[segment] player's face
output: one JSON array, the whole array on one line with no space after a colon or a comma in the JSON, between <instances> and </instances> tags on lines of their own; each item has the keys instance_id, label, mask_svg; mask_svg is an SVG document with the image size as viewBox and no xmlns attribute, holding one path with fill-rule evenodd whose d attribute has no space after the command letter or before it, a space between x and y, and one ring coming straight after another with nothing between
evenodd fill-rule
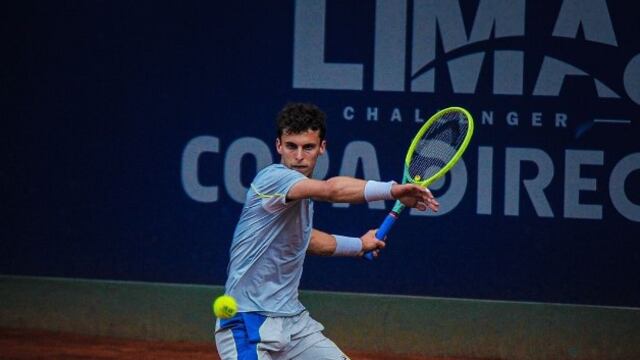
<instances>
[{"instance_id":1,"label":"player's face","mask_svg":"<svg viewBox=\"0 0 640 360\"><path fill-rule=\"evenodd\" d=\"M291 169L298 171L307 177L311 177L317 161L318 157L324 153L326 144L325 140L320 140L319 131L314 131L308 130L301 133L295 134L284 132L280 137L276 139L276 147L278 152L281 156L281 163Z\"/></svg>"}]
</instances>

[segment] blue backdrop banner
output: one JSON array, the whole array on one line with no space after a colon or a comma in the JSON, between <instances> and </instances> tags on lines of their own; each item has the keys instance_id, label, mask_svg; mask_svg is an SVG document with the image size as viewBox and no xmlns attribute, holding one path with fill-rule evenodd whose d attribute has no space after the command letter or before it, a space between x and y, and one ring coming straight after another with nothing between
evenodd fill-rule
<instances>
[{"instance_id":1,"label":"blue backdrop banner","mask_svg":"<svg viewBox=\"0 0 640 360\"><path fill-rule=\"evenodd\" d=\"M462 160L448 176L431 187L443 206L438 214L405 212L390 234L388 247L379 261L309 257L306 262L301 288L309 289L640 307L640 111L640 6L632 2L596 0L533 1L300 0L223 2L101 1L11 2L3 26L2 86L4 138L2 181L3 213L0 273L187 283L224 284L230 241L248 187L257 170L279 160L275 148L275 114L289 101L314 102L328 114L328 150L315 171L317 179L343 175L401 181L403 156L414 133L436 110L453 105L468 108L476 121L476 133ZM316 203L315 228L356 237L381 224L392 202L355 205Z\"/></svg>"}]
</instances>

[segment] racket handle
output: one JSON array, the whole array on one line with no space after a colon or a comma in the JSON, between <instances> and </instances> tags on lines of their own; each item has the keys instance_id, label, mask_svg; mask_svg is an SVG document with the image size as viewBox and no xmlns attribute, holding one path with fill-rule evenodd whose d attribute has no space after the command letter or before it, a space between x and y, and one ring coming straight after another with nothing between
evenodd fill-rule
<instances>
[{"instance_id":1,"label":"racket handle","mask_svg":"<svg viewBox=\"0 0 640 360\"><path fill-rule=\"evenodd\" d=\"M393 225L398 217L398 213L391 211L385 218L383 222L377 231L375 235L377 239L383 241ZM362 256L367 260L374 260L373 252L369 251Z\"/></svg>"}]
</instances>

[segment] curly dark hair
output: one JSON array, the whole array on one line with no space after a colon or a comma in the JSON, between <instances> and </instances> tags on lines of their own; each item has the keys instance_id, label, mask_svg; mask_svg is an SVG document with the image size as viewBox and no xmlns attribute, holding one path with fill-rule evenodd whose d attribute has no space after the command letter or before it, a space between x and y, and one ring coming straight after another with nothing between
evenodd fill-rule
<instances>
[{"instance_id":1,"label":"curly dark hair","mask_svg":"<svg viewBox=\"0 0 640 360\"><path fill-rule=\"evenodd\" d=\"M326 132L326 114L315 105L308 103L289 103L278 113L277 120L277 135L279 139L283 133L299 134L308 130L317 131L319 130L319 136L321 141L324 140Z\"/></svg>"}]
</instances>

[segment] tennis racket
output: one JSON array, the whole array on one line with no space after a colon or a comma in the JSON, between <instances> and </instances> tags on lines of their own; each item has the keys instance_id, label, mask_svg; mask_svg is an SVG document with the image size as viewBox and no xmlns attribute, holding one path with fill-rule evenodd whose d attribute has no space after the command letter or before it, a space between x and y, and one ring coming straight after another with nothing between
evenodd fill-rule
<instances>
[{"instance_id":1,"label":"tennis racket","mask_svg":"<svg viewBox=\"0 0 640 360\"><path fill-rule=\"evenodd\" d=\"M426 187L442 177L456 164L466 149L472 136L474 127L473 118L467 110L459 107L450 107L439 111L431 117L420 129L413 139L405 157L403 177L402 183L413 183ZM398 199L392 210L386 217L376 233L376 238L383 241L405 207ZM374 260L373 252L368 252L363 255L365 259Z\"/></svg>"}]
</instances>

